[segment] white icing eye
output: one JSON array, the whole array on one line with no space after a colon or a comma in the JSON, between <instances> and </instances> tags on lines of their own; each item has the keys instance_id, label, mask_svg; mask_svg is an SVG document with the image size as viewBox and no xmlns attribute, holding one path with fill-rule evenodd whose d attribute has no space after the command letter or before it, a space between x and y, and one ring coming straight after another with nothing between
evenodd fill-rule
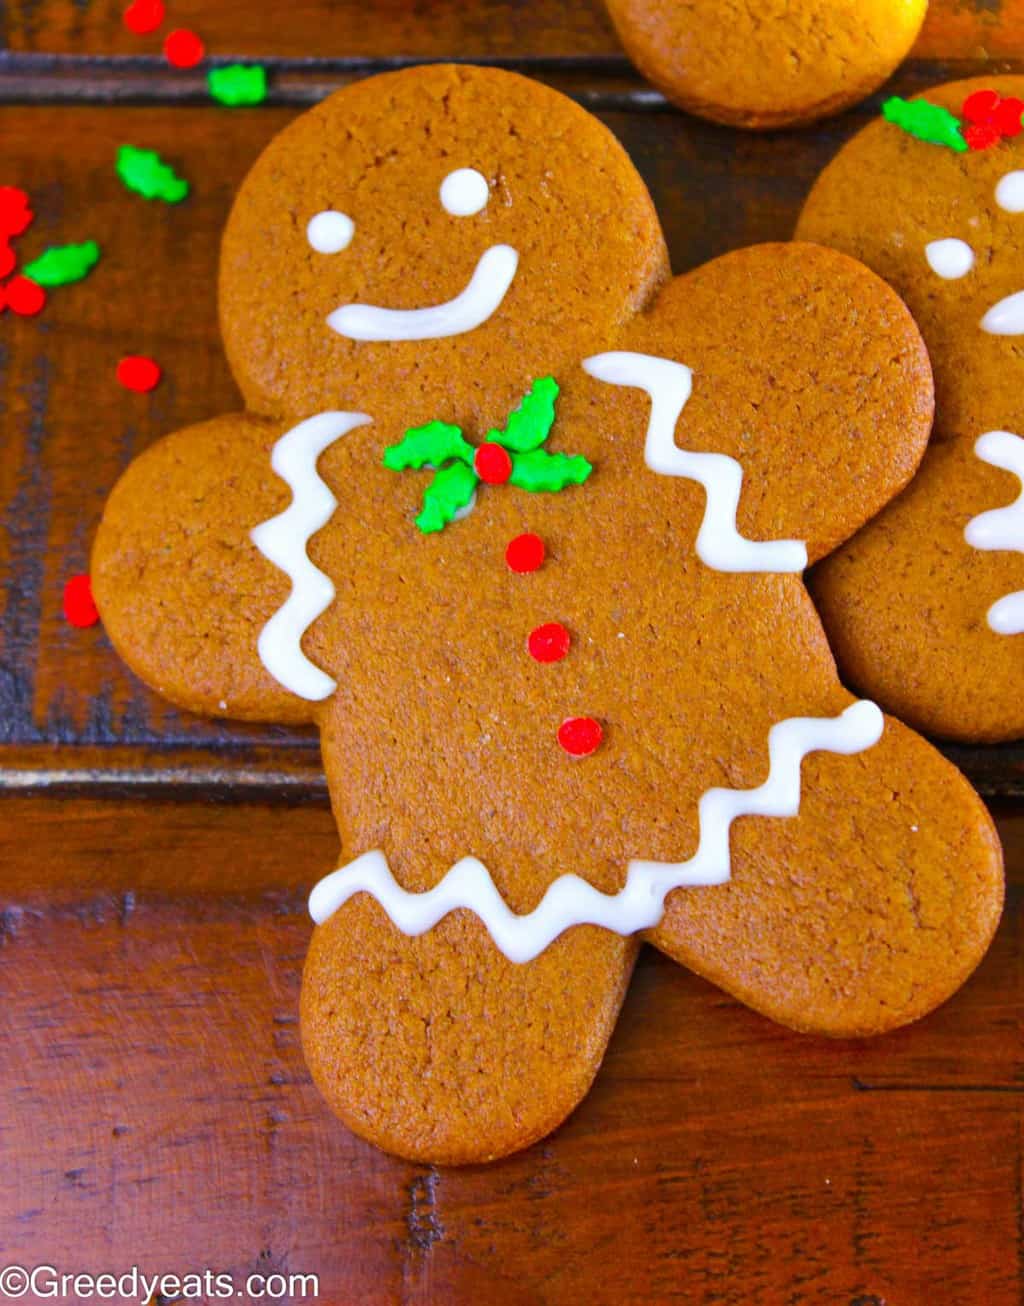
<instances>
[{"instance_id":1,"label":"white icing eye","mask_svg":"<svg viewBox=\"0 0 1024 1306\"><path fill-rule=\"evenodd\" d=\"M447 212L455 216L471 216L481 211L487 204L489 197L488 183L481 173L472 168L462 168L449 173L442 182L440 189L440 202Z\"/></svg>"},{"instance_id":2,"label":"white icing eye","mask_svg":"<svg viewBox=\"0 0 1024 1306\"><path fill-rule=\"evenodd\" d=\"M355 228L352 219L342 212L331 210L327 210L319 213L310 220L306 233L309 244L316 251L323 254L335 254L345 249L351 241Z\"/></svg>"},{"instance_id":3,"label":"white icing eye","mask_svg":"<svg viewBox=\"0 0 1024 1306\"><path fill-rule=\"evenodd\" d=\"M942 279L953 280L963 277L974 267L975 255L969 244L957 238L948 238L930 242L925 249L925 255L931 269Z\"/></svg>"},{"instance_id":4,"label":"white icing eye","mask_svg":"<svg viewBox=\"0 0 1024 1306\"><path fill-rule=\"evenodd\" d=\"M1006 211L1014 214L1024 212L1024 171L1012 171L1004 176L996 186L995 197L998 205Z\"/></svg>"}]
</instances>

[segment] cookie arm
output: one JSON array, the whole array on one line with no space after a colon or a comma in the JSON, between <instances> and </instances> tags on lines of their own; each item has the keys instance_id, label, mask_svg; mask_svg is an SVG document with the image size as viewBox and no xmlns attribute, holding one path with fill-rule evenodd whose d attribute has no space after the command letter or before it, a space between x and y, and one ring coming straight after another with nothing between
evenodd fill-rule
<instances>
[{"instance_id":1,"label":"cookie arm","mask_svg":"<svg viewBox=\"0 0 1024 1306\"><path fill-rule=\"evenodd\" d=\"M610 353L583 361L584 370L607 385L593 397L614 436L639 441L650 473L700 481L708 494L703 536L732 543L722 570L797 570L831 551L888 503L910 479L924 453L934 413L930 365L917 327L897 295L871 272L847 256L806 243L760 245L730 254L668 284L649 313L630 323Z\"/></svg>"},{"instance_id":2,"label":"cookie arm","mask_svg":"<svg viewBox=\"0 0 1024 1306\"><path fill-rule=\"evenodd\" d=\"M850 758L819 752L804 760L800 815L786 820L742 819L732 828L733 877L726 886L673 893L661 924L646 936L660 949L770 1018L802 1031L845 1038L883 1032L923 1016L954 993L980 962L998 924L1003 900L1002 850L986 809L959 772L920 737L889 718L880 742Z\"/></svg>"},{"instance_id":3,"label":"cookie arm","mask_svg":"<svg viewBox=\"0 0 1024 1306\"><path fill-rule=\"evenodd\" d=\"M251 537L254 526L286 511L291 497L288 486L271 468L271 453L282 432L279 426L239 414L224 416L163 438L134 461L110 494L94 545L91 566L93 587L105 629L121 657L142 680L178 706L207 715L286 723L312 721L317 704L288 691L268 671L257 652L261 632L287 601L292 587L288 575L264 557Z\"/></svg>"}]
</instances>

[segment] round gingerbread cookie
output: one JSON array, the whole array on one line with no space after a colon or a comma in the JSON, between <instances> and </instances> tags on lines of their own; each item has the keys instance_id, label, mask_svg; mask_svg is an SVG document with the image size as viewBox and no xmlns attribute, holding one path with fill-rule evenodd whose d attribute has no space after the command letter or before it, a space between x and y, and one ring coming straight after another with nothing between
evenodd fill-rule
<instances>
[{"instance_id":1,"label":"round gingerbread cookie","mask_svg":"<svg viewBox=\"0 0 1024 1306\"><path fill-rule=\"evenodd\" d=\"M93 552L95 592L108 633L135 670L163 694L197 711L317 725L342 849L309 898L315 924L300 999L303 1045L314 1080L335 1112L362 1136L395 1153L427 1162L489 1161L549 1133L586 1094L612 1033L643 937L778 1022L828 1035L876 1033L921 1016L957 989L984 953L999 917L1002 889L999 843L977 794L929 744L843 688L801 573L875 515L911 479L928 439L934 401L925 347L905 306L881 279L845 254L799 242L744 249L672 280L655 211L641 179L607 128L557 92L504 71L438 66L379 76L340 91L272 141L242 187L222 246L221 299L225 342L249 410L170 435L135 461L112 494Z\"/></svg>"},{"instance_id":2,"label":"round gingerbread cookie","mask_svg":"<svg viewBox=\"0 0 1024 1306\"><path fill-rule=\"evenodd\" d=\"M702 117L743 128L768 129L805 123L836 113L866 97L890 76L910 51L925 17L928 0L743 0L725 5L721 0L606 0L607 7L628 55L645 77L676 105Z\"/></svg>"},{"instance_id":3,"label":"round gingerbread cookie","mask_svg":"<svg viewBox=\"0 0 1024 1306\"><path fill-rule=\"evenodd\" d=\"M844 147L818 180L801 214L797 235L847 251L888 279L912 309L927 343L935 376L936 418L931 446L910 489L817 570L813 588L842 669L850 681L906 720L935 734L967 741L1004 741L1024 735L1024 700L1019 691L1024 659L1024 508L1015 505L1024 481L1024 405L1020 340L1024 337L1024 137L1021 126L1024 78L1009 76L946 84L911 101L889 100L882 115Z\"/></svg>"}]
</instances>

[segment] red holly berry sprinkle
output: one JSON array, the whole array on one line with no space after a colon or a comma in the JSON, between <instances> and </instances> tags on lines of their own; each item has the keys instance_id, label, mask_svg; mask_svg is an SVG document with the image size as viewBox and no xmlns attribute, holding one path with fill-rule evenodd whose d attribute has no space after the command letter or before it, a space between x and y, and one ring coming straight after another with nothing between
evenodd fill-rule
<instances>
[{"instance_id":1,"label":"red holly berry sprinkle","mask_svg":"<svg viewBox=\"0 0 1024 1306\"><path fill-rule=\"evenodd\" d=\"M480 445L474 456L474 469L478 477L487 484L500 485L508 481L512 472L511 458L507 450L492 441Z\"/></svg>"},{"instance_id":2,"label":"red holly berry sprinkle","mask_svg":"<svg viewBox=\"0 0 1024 1306\"><path fill-rule=\"evenodd\" d=\"M128 356L120 360L117 366L117 379L124 388L140 393L145 393L154 389L161 379L161 369L154 359L144 356Z\"/></svg>"},{"instance_id":3,"label":"red holly berry sprinkle","mask_svg":"<svg viewBox=\"0 0 1024 1306\"><path fill-rule=\"evenodd\" d=\"M987 123L1001 101L997 91L990 89L982 89L971 94L964 101L962 107L963 116L969 122L979 124Z\"/></svg>"},{"instance_id":4,"label":"red holly berry sprinkle","mask_svg":"<svg viewBox=\"0 0 1024 1306\"><path fill-rule=\"evenodd\" d=\"M978 151L988 148L998 143L1002 137L996 127L987 123L971 124L963 129L963 137L971 151Z\"/></svg>"},{"instance_id":5,"label":"red holly berry sprinkle","mask_svg":"<svg viewBox=\"0 0 1024 1306\"><path fill-rule=\"evenodd\" d=\"M143 35L157 30L163 23L165 16L164 0L135 0L124 10L123 19L125 27L134 34Z\"/></svg>"},{"instance_id":6,"label":"red holly berry sprinkle","mask_svg":"<svg viewBox=\"0 0 1024 1306\"><path fill-rule=\"evenodd\" d=\"M90 578L88 574L81 574L71 577L65 584L63 598L63 610L66 620L72 625L79 628L87 628L99 622L99 614L92 595Z\"/></svg>"},{"instance_id":7,"label":"red holly berry sprinkle","mask_svg":"<svg viewBox=\"0 0 1024 1306\"><path fill-rule=\"evenodd\" d=\"M42 287L25 276L17 276L4 287L7 306L19 316L33 316L42 311L46 303L46 294Z\"/></svg>"},{"instance_id":8,"label":"red holly berry sprinkle","mask_svg":"<svg viewBox=\"0 0 1024 1306\"><path fill-rule=\"evenodd\" d=\"M183 69L192 68L201 62L205 55L205 48L200 38L189 29L177 29L168 35L164 44L165 57L172 66Z\"/></svg>"},{"instance_id":9,"label":"red holly berry sprinkle","mask_svg":"<svg viewBox=\"0 0 1024 1306\"><path fill-rule=\"evenodd\" d=\"M528 651L533 659L541 663L551 663L559 661L566 656L569 650L571 639L569 632L563 625L557 622L551 622L535 628L528 637Z\"/></svg>"},{"instance_id":10,"label":"red holly berry sprinkle","mask_svg":"<svg viewBox=\"0 0 1024 1306\"><path fill-rule=\"evenodd\" d=\"M514 572L522 574L537 571L544 561L546 552L543 540L535 534L525 533L514 538L507 547L505 557L508 567Z\"/></svg>"},{"instance_id":11,"label":"red holly berry sprinkle","mask_svg":"<svg viewBox=\"0 0 1024 1306\"><path fill-rule=\"evenodd\" d=\"M16 256L9 244L4 243L0 245L0 278L5 278L13 271L16 263Z\"/></svg>"},{"instance_id":12,"label":"red holly berry sprinkle","mask_svg":"<svg viewBox=\"0 0 1024 1306\"><path fill-rule=\"evenodd\" d=\"M22 235L32 223L34 215L30 208L27 193L17 187L3 186L0 190L0 234L8 237Z\"/></svg>"},{"instance_id":13,"label":"red holly berry sprinkle","mask_svg":"<svg viewBox=\"0 0 1024 1306\"><path fill-rule=\"evenodd\" d=\"M603 728L597 720L587 717L565 719L558 731L558 741L565 752L574 757L583 757L592 754L601 744L603 737Z\"/></svg>"},{"instance_id":14,"label":"red holly berry sprinkle","mask_svg":"<svg viewBox=\"0 0 1024 1306\"><path fill-rule=\"evenodd\" d=\"M1020 135L1023 126L1022 119L1024 112L1024 101L1016 97L1007 97L1000 102L995 111L993 119L993 124L1004 137L1015 137Z\"/></svg>"}]
</instances>

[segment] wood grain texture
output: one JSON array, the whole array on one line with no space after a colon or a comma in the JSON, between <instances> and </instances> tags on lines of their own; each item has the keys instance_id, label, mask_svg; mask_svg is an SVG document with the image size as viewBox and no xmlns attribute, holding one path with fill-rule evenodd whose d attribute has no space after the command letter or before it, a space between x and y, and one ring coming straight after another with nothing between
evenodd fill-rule
<instances>
[{"instance_id":1,"label":"wood grain texture","mask_svg":"<svg viewBox=\"0 0 1024 1306\"><path fill-rule=\"evenodd\" d=\"M457 55L467 58L554 56L579 58L622 53L601 0L474 0L379 0L371 8L357 0L290 0L284 20L279 5L251 0L169 0L170 21L161 32L141 38L126 31L121 19L126 0L8 0L0 9L0 44L13 50L86 54L157 52L169 26L191 27L202 35L211 54L285 57L409 55L424 59ZM913 55L925 59L1019 59L1024 21L1024 0L931 0L929 13Z\"/></svg>"},{"instance_id":2,"label":"wood grain texture","mask_svg":"<svg viewBox=\"0 0 1024 1306\"><path fill-rule=\"evenodd\" d=\"M336 836L328 813L304 809L9 799L0 805L0 1039L0 1260L172 1271L281 1269L322 1275L321 1299L333 1302L475 1302L662 1301L814 1304L1017 1303L1024 1282L1020 1243L1022 1063L1020 1033L1024 907L1024 817L1000 817L1011 877L1007 915L989 958L959 995L922 1023L876 1041L829 1042L796 1036L768 1023L653 953L644 954L597 1086L567 1124L547 1141L497 1166L440 1171L391 1160L351 1136L326 1114L303 1066L295 1021L301 966L309 932L304 890L336 857Z\"/></svg>"}]
</instances>

